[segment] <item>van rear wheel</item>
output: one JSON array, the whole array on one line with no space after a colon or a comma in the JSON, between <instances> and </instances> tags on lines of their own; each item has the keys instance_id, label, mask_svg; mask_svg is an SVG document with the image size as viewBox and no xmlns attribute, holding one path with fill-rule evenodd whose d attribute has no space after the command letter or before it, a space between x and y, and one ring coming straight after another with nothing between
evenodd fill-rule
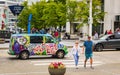
<instances>
[{"instance_id":1,"label":"van rear wheel","mask_svg":"<svg viewBox=\"0 0 120 75\"><path fill-rule=\"evenodd\" d=\"M29 57L29 53L26 51L24 51L20 53L20 58L24 60L28 59Z\"/></svg>"},{"instance_id":2,"label":"van rear wheel","mask_svg":"<svg viewBox=\"0 0 120 75\"><path fill-rule=\"evenodd\" d=\"M65 51L58 51L56 55L58 59L59 58L64 58L65 53L63 52Z\"/></svg>"}]
</instances>

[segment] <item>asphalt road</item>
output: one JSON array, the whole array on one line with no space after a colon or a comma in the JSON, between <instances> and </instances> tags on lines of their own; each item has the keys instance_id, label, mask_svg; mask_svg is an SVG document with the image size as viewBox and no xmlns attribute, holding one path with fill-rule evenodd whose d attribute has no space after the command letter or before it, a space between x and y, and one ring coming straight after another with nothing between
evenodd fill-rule
<instances>
[{"instance_id":1,"label":"asphalt road","mask_svg":"<svg viewBox=\"0 0 120 75\"><path fill-rule=\"evenodd\" d=\"M94 63L93 62L94 69L89 68L89 60L87 64L87 69L83 68L84 54L81 54L79 62L79 69L76 69L74 65L74 61L71 55L69 54L63 59L59 59L48 57L31 57L30 59L26 60L21 60L7 54L7 50L0 50L0 75L49 75L48 69L48 65L52 62L61 61L65 64L67 69L65 75L120 75L120 51L108 51L98 52L94 52L94 57L93 55Z\"/></svg>"}]
</instances>

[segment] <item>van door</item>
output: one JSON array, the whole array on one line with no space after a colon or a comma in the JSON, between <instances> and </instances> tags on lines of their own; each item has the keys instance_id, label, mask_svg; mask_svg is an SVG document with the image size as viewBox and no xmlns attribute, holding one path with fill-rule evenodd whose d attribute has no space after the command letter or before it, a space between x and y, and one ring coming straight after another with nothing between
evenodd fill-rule
<instances>
[{"instance_id":1,"label":"van door","mask_svg":"<svg viewBox=\"0 0 120 75\"><path fill-rule=\"evenodd\" d=\"M57 45L54 41L54 38L51 36L45 36L45 49L48 55L49 55L53 54L52 55L56 54L56 52L58 49Z\"/></svg>"},{"instance_id":2,"label":"van door","mask_svg":"<svg viewBox=\"0 0 120 75\"><path fill-rule=\"evenodd\" d=\"M30 45L31 49L30 47L31 51L30 50L31 54L32 55L46 55L46 52L44 52L43 45L43 36L30 36Z\"/></svg>"}]
</instances>

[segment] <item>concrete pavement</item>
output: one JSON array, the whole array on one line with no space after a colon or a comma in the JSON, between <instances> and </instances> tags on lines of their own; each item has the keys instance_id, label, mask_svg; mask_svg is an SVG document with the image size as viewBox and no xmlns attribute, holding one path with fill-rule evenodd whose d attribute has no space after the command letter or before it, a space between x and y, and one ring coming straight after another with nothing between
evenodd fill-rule
<instances>
[{"instance_id":1,"label":"concrete pavement","mask_svg":"<svg viewBox=\"0 0 120 75\"><path fill-rule=\"evenodd\" d=\"M0 44L0 50L7 49L9 48L9 43L3 43L5 44Z\"/></svg>"},{"instance_id":2,"label":"concrete pavement","mask_svg":"<svg viewBox=\"0 0 120 75\"><path fill-rule=\"evenodd\" d=\"M69 48L72 48L74 45L76 40L63 40L59 43L63 44ZM79 45L82 46L83 46L83 41L80 41Z\"/></svg>"},{"instance_id":3,"label":"concrete pavement","mask_svg":"<svg viewBox=\"0 0 120 75\"><path fill-rule=\"evenodd\" d=\"M67 57L63 59L57 59L49 57L47 58L31 58L28 60L20 60L13 57L11 57L7 54L6 50L1 50L0 57L0 75L50 75L48 71L48 65L37 65L37 66L34 64L44 64L54 61L58 61L63 60L61 61L65 64L66 63L71 64L72 62L71 63L72 58L71 57ZM120 55L120 51L105 51L101 52L94 52L94 57L93 55L94 60L93 65L98 64L99 64L101 65L95 66L94 65L94 69L91 69L89 66L89 61L88 59L88 64L86 70L83 66L83 64L82 64L84 60L84 54L80 56L80 60L79 65L82 65L82 66L79 67L79 69L77 69L74 67L70 68L69 66L69 68L67 67L65 75L120 75L120 58L119 60ZM102 64L101 64L98 61L100 61L104 63ZM73 64L72 64L73 66L75 65ZM71 61L68 61L69 60Z\"/></svg>"}]
</instances>

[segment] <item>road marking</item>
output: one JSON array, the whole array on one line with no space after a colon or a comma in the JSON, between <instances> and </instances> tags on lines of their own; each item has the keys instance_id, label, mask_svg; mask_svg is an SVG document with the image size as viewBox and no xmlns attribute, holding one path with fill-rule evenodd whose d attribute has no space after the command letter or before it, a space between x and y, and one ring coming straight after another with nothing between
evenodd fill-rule
<instances>
[{"instance_id":1,"label":"road marking","mask_svg":"<svg viewBox=\"0 0 120 75\"><path fill-rule=\"evenodd\" d=\"M50 62L48 63L53 62L73 62L75 60L65 60L59 59L61 60L57 59L59 60L43 60L39 61L41 60L37 61L31 61L32 63L36 63L37 62L39 63Z\"/></svg>"},{"instance_id":2,"label":"road marking","mask_svg":"<svg viewBox=\"0 0 120 75\"><path fill-rule=\"evenodd\" d=\"M45 60L39 61L41 60L37 61L31 61L31 63L35 66L47 66L52 62L63 62L61 63L65 64L65 66L69 68L74 67L75 67L75 63L74 60ZM93 66L98 66L104 64L103 62L99 61L94 61L93 64ZM84 61L79 61L78 67L79 66L80 67L84 65ZM87 66L90 66L89 60L87 63Z\"/></svg>"}]
</instances>

